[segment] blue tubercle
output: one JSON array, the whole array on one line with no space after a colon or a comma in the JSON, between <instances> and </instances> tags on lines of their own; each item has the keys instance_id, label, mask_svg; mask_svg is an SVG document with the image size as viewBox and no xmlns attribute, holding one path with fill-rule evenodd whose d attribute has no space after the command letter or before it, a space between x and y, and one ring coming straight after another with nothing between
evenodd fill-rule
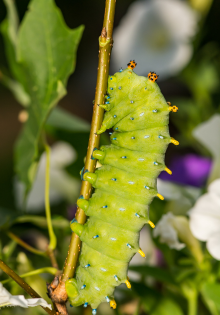
<instances>
[{"instance_id":1,"label":"blue tubercle","mask_svg":"<svg viewBox=\"0 0 220 315\"><path fill-rule=\"evenodd\" d=\"M125 244L131 249L132 248L130 244L129 243Z\"/></svg>"},{"instance_id":2,"label":"blue tubercle","mask_svg":"<svg viewBox=\"0 0 220 315\"><path fill-rule=\"evenodd\" d=\"M120 90L123 88L120 86L117 88Z\"/></svg>"},{"instance_id":3,"label":"blue tubercle","mask_svg":"<svg viewBox=\"0 0 220 315\"><path fill-rule=\"evenodd\" d=\"M86 304L85 302L83 306L85 309L88 305L87 301Z\"/></svg>"},{"instance_id":4,"label":"blue tubercle","mask_svg":"<svg viewBox=\"0 0 220 315\"><path fill-rule=\"evenodd\" d=\"M134 103L133 99L132 101L131 99L130 103Z\"/></svg>"},{"instance_id":5,"label":"blue tubercle","mask_svg":"<svg viewBox=\"0 0 220 315\"><path fill-rule=\"evenodd\" d=\"M93 235L93 239L95 239L99 237L99 235L95 235L94 237Z\"/></svg>"},{"instance_id":6,"label":"blue tubercle","mask_svg":"<svg viewBox=\"0 0 220 315\"><path fill-rule=\"evenodd\" d=\"M120 72L124 71L123 70L122 67L119 71Z\"/></svg>"},{"instance_id":7,"label":"blue tubercle","mask_svg":"<svg viewBox=\"0 0 220 315\"><path fill-rule=\"evenodd\" d=\"M106 102L104 103L106 104L110 104L110 102L108 101Z\"/></svg>"},{"instance_id":8,"label":"blue tubercle","mask_svg":"<svg viewBox=\"0 0 220 315\"><path fill-rule=\"evenodd\" d=\"M113 140L116 140L118 138L113 138Z\"/></svg>"},{"instance_id":9,"label":"blue tubercle","mask_svg":"<svg viewBox=\"0 0 220 315\"><path fill-rule=\"evenodd\" d=\"M116 127L115 130L118 130L118 127Z\"/></svg>"},{"instance_id":10,"label":"blue tubercle","mask_svg":"<svg viewBox=\"0 0 220 315\"><path fill-rule=\"evenodd\" d=\"M81 288L81 289L85 289L86 285L84 284Z\"/></svg>"},{"instance_id":11,"label":"blue tubercle","mask_svg":"<svg viewBox=\"0 0 220 315\"><path fill-rule=\"evenodd\" d=\"M93 309L92 312L93 315L96 315L97 311L96 309Z\"/></svg>"},{"instance_id":12,"label":"blue tubercle","mask_svg":"<svg viewBox=\"0 0 220 315\"><path fill-rule=\"evenodd\" d=\"M78 223L76 219L77 218L73 218L71 222L71 224L76 222L77 223Z\"/></svg>"},{"instance_id":13,"label":"blue tubercle","mask_svg":"<svg viewBox=\"0 0 220 315\"><path fill-rule=\"evenodd\" d=\"M117 179L115 178L113 178L110 180L117 181Z\"/></svg>"},{"instance_id":14,"label":"blue tubercle","mask_svg":"<svg viewBox=\"0 0 220 315\"><path fill-rule=\"evenodd\" d=\"M88 265L85 265L85 269L86 268L90 267L90 264L86 264Z\"/></svg>"},{"instance_id":15,"label":"blue tubercle","mask_svg":"<svg viewBox=\"0 0 220 315\"><path fill-rule=\"evenodd\" d=\"M101 208L107 208L109 206L106 205Z\"/></svg>"},{"instance_id":16,"label":"blue tubercle","mask_svg":"<svg viewBox=\"0 0 220 315\"><path fill-rule=\"evenodd\" d=\"M116 115L112 116L115 118L118 116Z\"/></svg>"},{"instance_id":17,"label":"blue tubercle","mask_svg":"<svg viewBox=\"0 0 220 315\"><path fill-rule=\"evenodd\" d=\"M152 110L153 113L156 113L157 111L157 109Z\"/></svg>"},{"instance_id":18,"label":"blue tubercle","mask_svg":"<svg viewBox=\"0 0 220 315\"><path fill-rule=\"evenodd\" d=\"M112 86L111 88L110 86L110 90L113 90Z\"/></svg>"}]
</instances>

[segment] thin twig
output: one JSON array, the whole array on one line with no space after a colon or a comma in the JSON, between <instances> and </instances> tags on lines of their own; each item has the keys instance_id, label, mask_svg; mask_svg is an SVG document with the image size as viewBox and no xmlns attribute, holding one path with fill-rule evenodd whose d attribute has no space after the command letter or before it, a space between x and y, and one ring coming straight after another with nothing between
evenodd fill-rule
<instances>
[{"instance_id":1,"label":"thin twig","mask_svg":"<svg viewBox=\"0 0 220 315\"><path fill-rule=\"evenodd\" d=\"M9 276L20 286L33 298L41 298L41 296L35 291L20 277L8 266L1 260L0 261L0 268ZM55 315L56 313L56 311L55 310L51 310L48 308L44 308L46 307L41 306L47 313L51 315Z\"/></svg>"},{"instance_id":2,"label":"thin twig","mask_svg":"<svg viewBox=\"0 0 220 315\"><path fill-rule=\"evenodd\" d=\"M41 268L33 270L19 276L21 278L22 278L38 275L44 273L49 273L53 275L56 275L57 271L57 269L52 267L43 267L45 268ZM5 284L14 280L10 279L7 279L0 282L3 284Z\"/></svg>"},{"instance_id":3,"label":"thin twig","mask_svg":"<svg viewBox=\"0 0 220 315\"><path fill-rule=\"evenodd\" d=\"M45 209L47 222L48 228L49 238L50 240L48 248L52 250L53 250L56 248L57 242L56 236L54 232L51 218L50 201L49 195L50 189L50 147L45 143L46 161L45 181Z\"/></svg>"},{"instance_id":4,"label":"thin twig","mask_svg":"<svg viewBox=\"0 0 220 315\"><path fill-rule=\"evenodd\" d=\"M94 148L99 148L100 136L95 133L100 129L103 118L104 110L98 106L105 103L105 96L107 89L107 83L109 72L109 65L112 46L113 41L112 38L116 0L106 0L103 26L100 38L99 39L99 57L97 79L95 98L91 128L87 153L85 166L84 169L94 173L96 165L96 160L91 159ZM54 291L52 295L52 300L59 303L65 303L67 299L67 295L65 289L65 281L69 278L73 277L75 270L81 243L79 237L74 233L72 233L69 249L64 268L60 283ZM92 187L90 183L83 180L81 188L80 195L83 195L85 199L90 199ZM86 215L82 209L78 208L76 215L77 222L84 224L86 220Z\"/></svg>"},{"instance_id":5,"label":"thin twig","mask_svg":"<svg viewBox=\"0 0 220 315\"><path fill-rule=\"evenodd\" d=\"M11 232L7 232L7 235L18 244L27 250L35 254L47 257L48 256L46 252L39 250L36 249L31 246L30 245L26 243L21 239L13 233Z\"/></svg>"}]
</instances>

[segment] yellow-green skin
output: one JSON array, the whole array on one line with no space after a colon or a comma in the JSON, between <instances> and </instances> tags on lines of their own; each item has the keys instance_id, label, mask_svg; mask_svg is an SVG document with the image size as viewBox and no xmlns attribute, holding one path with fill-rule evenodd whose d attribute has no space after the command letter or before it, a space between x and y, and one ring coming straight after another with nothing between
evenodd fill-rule
<instances>
[{"instance_id":1,"label":"yellow-green skin","mask_svg":"<svg viewBox=\"0 0 220 315\"><path fill-rule=\"evenodd\" d=\"M95 174L85 172L83 178L89 181L95 189L95 192L89 200L78 199L77 205L83 209L89 218L84 226L74 221L71 225L71 229L78 234L82 242L82 248L76 273L76 279L71 279L66 282L66 288L70 303L76 307L87 302L94 310L102 302L112 299L115 287L126 281L128 264L131 259L139 250L139 233L144 224L148 223L148 207L152 200L157 194L156 181L159 173L165 169L164 160L164 154L171 139L168 131L169 108L157 84L144 77L138 76L128 68L109 77L108 84L108 104L102 106L107 110L99 134L110 128L114 130L111 136L111 145L102 147L93 153L93 157L99 159L103 166L96 170ZM83 284L87 286L82 289Z\"/></svg>"}]
</instances>

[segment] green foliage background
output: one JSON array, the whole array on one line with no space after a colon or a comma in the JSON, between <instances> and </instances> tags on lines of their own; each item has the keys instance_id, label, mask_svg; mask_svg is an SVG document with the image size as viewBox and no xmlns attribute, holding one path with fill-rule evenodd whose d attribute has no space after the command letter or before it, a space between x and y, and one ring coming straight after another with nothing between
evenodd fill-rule
<instances>
[{"instance_id":1,"label":"green foliage background","mask_svg":"<svg viewBox=\"0 0 220 315\"><path fill-rule=\"evenodd\" d=\"M0 1L0 18L1 23L0 56L1 81L0 90L0 144L1 148L0 163L0 258L6 262L19 274L51 265L49 259L32 254L17 245L5 234L10 230L33 246L40 247L48 243L46 218L42 214L24 213L25 209L19 209L14 200L14 167L26 187L26 194L30 190L39 158L43 150L43 132L47 134L51 144L58 140L63 140L71 144L77 152L77 160L65 170L74 178L80 180L79 171L83 166L83 160L86 154L97 70L98 37L101 29L104 9L104 1L97 0L73 1L56 1L57 6L61 9L62 13L54 6L52 0L34 0L30 11L24 16L29 1L25 0L16 2L18 9L18 18L10 0ZM218 315L220 311L219 296L220 292L219 277L219 262L212 260L206 251L206 260L202 269L198 269L187 249L180 252L173 250L155 240L156 246L162 251L164 258L164 266L135 266L131 268L141 275L140 283L132 282L132 291L121 288L118 293L118 302L120 306L115 312L119 314L142 314L159 315L174 314L179 315L188 314L187 304L199 294L198 315ZM192 138L192 130L199 124L220 111L220 94L219 90L220 74L220 41L219 24L220 4L218 0L213 0L210 10L200 23L200 28L194 43L194 55L190 63L178 76L158 83L165 97L179 106L179 114L171 118L171 134L179 139L181 143L178 154L193 152L210 158L209 152ZM70 234L69 221L73 213L68 202L65 200L52 207L52 221L58 241L56 252L59 267L61 270L68 248ZM151 220L157 222L164 213L176 207L175 202L162 202L155 200L151 207ZM46 273L24 279L46 299L45 280L50 281L53 275ZM133 0L122 0L117 3L115 22L116 27L122 17ZM17 118L22 106L29 109L29 120L23 129ZM14 308L13 314L43 314L40 308L24 309ZM25 294L15 283L11 282L5 285L12 294ZM166 159L168 164L176 148L169 148ZM87 311L80 308L75 310L70 309L70 314L80 314ZM100 314L112 314L113 310L100 308ZM85 30L78 50L76 63L76 53L84 28L78 25L85 25ZM2 309L2 315L11 314L12 309ZM129 311L124 308L130 301L134 302ZM102 144L108 143L108 135L102 138ZM16 140L15 168L13 152ZM23 21L18 35L19 19ZM1 280L8 279L4 274L0 273ZM59 107L53 110L50 116L51 111L59 101ZM6 19L6 5L8 10L8 19ZM71 75L76 66L75 74Z\"/></svg>"}]
</instances>

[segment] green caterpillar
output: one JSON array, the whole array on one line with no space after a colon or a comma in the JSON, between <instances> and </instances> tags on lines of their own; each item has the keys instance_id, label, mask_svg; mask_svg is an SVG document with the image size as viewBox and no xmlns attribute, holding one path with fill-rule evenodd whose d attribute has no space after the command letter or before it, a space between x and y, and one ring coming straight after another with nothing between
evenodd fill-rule
<instances>
[{"instance_id":1,"label":"green caterpillar","mask_svg":"<svg viewBox=\"0 0 220 315\"><path fill-rule=\"evenodd\" d=\"M157 193L156 182L159 173L164 170L171 174L170 170L164 165L164 155L169 143L179 144L176 140L170 137L168 127L169 111L177 111L177 107L166 102L156 82L158 76L151 71L147 78L139 76L132 71L136 65L135 61L131 61L125 70L121 70L108 78L108 91L105 105L101 105L106 111L101 129L96 133L100 134L111 127L114 131L111 135L111 145L101 147L99 151L94 149L92 158L98 159L102 165L95 173L83 172L83 179L90 182L95 189L95 191L89 201L79 197L77 204L89 217L85 225L78 224L74 219L71 224L71 228L80 238L82 242L82 248L79 260L79 265L76 271L76 279L66 280L66 289L71 305L78 306L84 303L84 308L89 304L93 309L92 313L96 315L96 308L102 302L107 301L113 309L117 307L113 297L115 287L124 282L129 289L131 286L127 278L128 263L137 252L146 257L139 247L139 232L146 222L154 227L153 223L149 221L148 206L156 195L163 200L161 195Z\"/></svg>"}]
</instances>

